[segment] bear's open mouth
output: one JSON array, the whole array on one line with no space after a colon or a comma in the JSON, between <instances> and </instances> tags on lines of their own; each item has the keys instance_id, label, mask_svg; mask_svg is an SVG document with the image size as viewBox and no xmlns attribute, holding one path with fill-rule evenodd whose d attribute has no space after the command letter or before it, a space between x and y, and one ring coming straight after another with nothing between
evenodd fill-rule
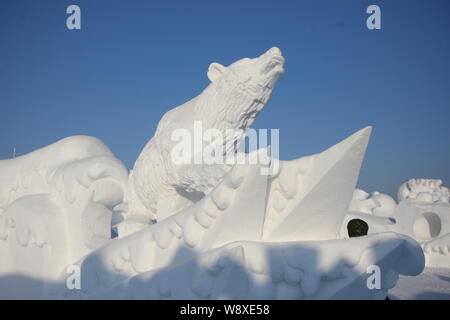
<instances>
[{"instance_id":1,"label":"bear's open mouth","mask_svg":"<svg viewBox=\"0 0 450 320\"><path fill-rule=\"evenodd\" d=\"M284 57L280 56L273 56L271 60L271 64L275 64L283 66L285 62L285 61Z\"/></svg>"},{"instance_id":2,"label":"bear's open mouth","mask_svg":"<svg viewBox=\"0 0 450 320\"><path fill-rule=\"evenodd\" d=\"M283 69L285 59L281 56L272 56L269 61L265 67L263 71L264 74L268 74L270 76L277 72L281 73L284 71L284 67Z\"/></svg>"}]
</instances>

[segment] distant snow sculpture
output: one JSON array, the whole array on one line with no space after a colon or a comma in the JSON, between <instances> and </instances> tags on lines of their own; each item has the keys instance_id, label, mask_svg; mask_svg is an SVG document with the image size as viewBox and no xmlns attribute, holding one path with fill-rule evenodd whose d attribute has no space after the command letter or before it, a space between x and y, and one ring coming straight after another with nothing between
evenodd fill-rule
<instances>
[{"instance_id":1,"label":"distant snow sculpture","mask_svg":"<svg viewBox=\"0 0 450 320\"><path fill-rule=\"evenodd\" d=\"M370 195L363 190L359 189L355 189L353 195L352 200L349 207L349 211L359 212L373 215L377 216L390 217L394 214L395 209L397 205L394 199L388 195L375 191Z\"/></svg>"},{"instance_id":2,"label":"distant snow sculpture","mask_svg":"<svg viewBox=\"0 0 450 320\"><path fill-rule=\"evenodd\" d=\"M422 244L426 257L426 265L432 267L437 267L450 268L450 215L449 188L442 186L442 180L436 179L412 179L400 186L398 193L399 204L396 210L396 218L398 226L398 232L411 236Z\"/></svg>"},{"instance_id":3,"label":"distant snow sculpture","mask_svg":"<svg viewBox=\"0 0 450 320\"><path fill-rule=\"evenodd\" d=\"M407 182L403 183L400 187L398 191L398 200L401 201L405 199L413 199L418 201L429 202L434 202L449 203L450 192L448 187L442 187L442 180L436 179L411 179Z\"/></svg>"},{"instance_id":4,"label":"distant snow sculpture","mask_svg":"<svg viewBox=\"0 0 450 320\"><path fill-rule=\"evenodd\" d=\"M174 165L170 159L171 132L180 128L192 130L196 120L203 120L207 127L220 130L231 129L240 134L231 137L232 144L240 142L242 131L248 127L269 99L274 85L283 68L284 60L279 49L273 48L258 58L240 60L226 68L216 63L211 65L207 75L213 83L199 96L166 114L160 122L155 135L144 149L130 174L125 167L102 142L94 138L80 136L67 138L18 158L0 161L0 298L98 298L201 299L235 298L266 299L327 299L362 298L383 299L396 282L399 274L418 275L424 267L424 256L419 244L409 237L389 232L351 239L337 239L352 196L371 131L369 126L321 153L290 161L281 161L271 156L268 163L253 164L248 161L231 165ZM390 214L392 204L386 196L374 193L372 213L382 220ZM373 290L367 287L368 269L372 264L381 268L381 288ZM66 286L67 270L80 269L81 289L72 291ZM275 162L279 163L279 169L275 175L263 175L260 170L269 168ZM263 148L240 156L249 159L254 155L269 154L271 150ZM365 202L368 196L359 191L358 201ZM157 223L149 223L156 215Z\"/></svg>"},{"instance_id":5,"label":"distant snow sculpture","mask_svg":"<svg viewBox=\"0 0 450 320\"><path fill-rule=\"evenodd\" d=\"M361 212L367 214L373 214L373 209L379 205L375 200L370 198L368 193L363 190L359 189L355 189L352 196L352 199L349 206L349 211L357 212Z\"/></svg>"},{"instance_id":6,"label":"distant snow sculpture","mask_svg":"<svg viewBox=\"0 0 450 320\"><path fill-rule=\"evenodd\" d=\"M360 218L369 224L369 234L391 231L410 236L420 243L425 253L427 266L432 267L450 268L450 214L449 191L447 187L442 186L442 180L434 179L411 179L401 185L398 191L398 206L391 197L374 192L372 197L362 190L356 188L350 207L340 231L341 237L348 237L345 228L350 219Z\"/></svg>"}]
</instances>

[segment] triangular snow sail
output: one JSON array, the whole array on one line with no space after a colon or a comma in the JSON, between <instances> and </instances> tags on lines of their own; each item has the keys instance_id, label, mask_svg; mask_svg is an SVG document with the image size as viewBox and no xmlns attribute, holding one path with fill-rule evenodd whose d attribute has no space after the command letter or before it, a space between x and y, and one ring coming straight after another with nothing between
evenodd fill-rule
<instances>
[{"instance_id":1,"label":"triangular snow sail","mask_svg":"<svg viewBox=\"0 0 450 320\"><path fill-rule=\"evenodd\" d=\"M273 240L316 240L335 239L337 235L352 196L371 131L371 127L366 127L336 145L321 153L291 161L282 161L279 175L272 180L266 214L266 218L263 238Z\"/></svg>"}]
</instances>

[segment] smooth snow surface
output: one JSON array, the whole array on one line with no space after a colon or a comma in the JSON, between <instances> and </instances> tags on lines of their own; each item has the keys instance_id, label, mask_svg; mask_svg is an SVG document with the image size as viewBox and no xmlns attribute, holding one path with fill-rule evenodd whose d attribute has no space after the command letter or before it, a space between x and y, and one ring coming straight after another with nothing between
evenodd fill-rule
<instances>
[{"instance_id":1,"label":"smooth snow surface","mask_svg":"<svg viewBox=\"0 0 450 320\"><path fill-rule=\"evenodd\" d=\"M400 276L397 285L389 291L388 297L392 299L409 300L450 300L450 268L441 269L437 268L427 268L419 275L414 277L406 276Z\"/></svg>"}]
</instances>

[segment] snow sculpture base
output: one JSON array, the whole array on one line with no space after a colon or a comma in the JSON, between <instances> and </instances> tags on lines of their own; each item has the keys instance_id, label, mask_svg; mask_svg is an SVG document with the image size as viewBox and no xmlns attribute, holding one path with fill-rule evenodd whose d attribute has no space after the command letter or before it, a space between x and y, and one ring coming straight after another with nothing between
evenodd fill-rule
<instances>
[{"instance_id":1,"label":"snow sculpture base","mask_svg":"<svg viewBox=\"0 0 450 320\"><path fill-rule=\"evenodd\" d=\"M98 252L95 259L82 264L83 278L87 280L83 290L76 292L62 288L64 298L137 299L385 299L388 290L396 284L399 274L408 275L417 275L423 270L424 259L420 247L411 239L391 233L385 233L368 237L345 240L273 243L241 241L231 243L195 256L181 263L140 273L133 270L133 245L128 254L122 250L122 258L116 257L115 266L106 264L107 256L100 257L105 253ZM366 284L371 273L369 266L378 265L381 271L381 288L370 290ZM91 281L98 279L94 287ZM101 290L97 288L110 288Z\"/></svg>"},{"instance_id":2,"label":"snow sculpture base","mask_svg":"<svg viewBox=\"0 0 450 320\"><path fill-rule=\"evenodd\" d=\"M94 232L80 233L78 241L89 244L96 234L103 234L105 225L110 226L111 212L107 208L117 203L118 192L108 198L109 193L95 192L89 184L78 190L71 202L57 195L26 195L12 202L2 213L3 228L0 249L5 258L0 279L0 298L41 298L56 299L101 298L209 299L226 298L273 299L384 298L388 289L395 285L398 274L415 275L422 271L424 263L423 252L414 240L394 234L382 234L346 240L335 240L346 211L337 209L348 206L371 129L364 129L323 153L280 164L281 169L276 177L260 175L262 165L236 165L212 192L190 207L166 219L123 238L103 241L100 248L92 251L78 261L60 253L59 264L52 264L53 269L44 267L58 260L48 254L72 246L64 241L60 233L50 232L43 242L37 235L45 233L27 229L25 222L33 228L46 221L45 216L32 219L34 211L44 208L47 216L56 218L42 225L59 225L55 230L64 230L64 219L73 209L68 203L83 202L84 214L94 219ZM71 183L92 177L92 168L102 185L123 187L127 178L116 173L123 169L113 158L107 161L93 157L92 165L82 166L83 160L65 167L65 177L72 177ZM68 290L66 284L66 266L77 264L81 271L81 290ZM376 265L381 268L382 287L371 291L367 286L367 266ZM308 229L308 233L298 233L286 228L286 240L280 241L270 233L281 226L285 218L302 230ZM317 223L312 219L317 212L328 212L330 220L325 223ZM321 186L321 177L328 176L334 177L324 190ZM20 235L22 229L33 238L32 242L24 242ZM329 193L340 193L329 202L319 202ZM11 290L11 284L18 281L24 285ZM33 266L26 262L33 256ZM309 201L308 210L301 210Z\"/></svg>"}]
</instances>

